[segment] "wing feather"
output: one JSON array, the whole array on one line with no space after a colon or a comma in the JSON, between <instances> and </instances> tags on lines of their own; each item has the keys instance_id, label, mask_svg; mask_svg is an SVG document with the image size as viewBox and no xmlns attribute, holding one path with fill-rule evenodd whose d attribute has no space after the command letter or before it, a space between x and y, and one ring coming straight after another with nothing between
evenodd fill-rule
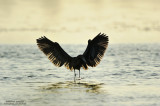
<instances>
[{"instance_id":1,"label":"wing feather","mask_svg":"<svg viewBox=\"0 0 160 106\"><path fill-rule=\"evenodd\" d=\"M68 65L66 64L69 64L72 58L72 57L65 52L57 42L53 42L44 36L45 37L42 37L38 39L37 40L37 44L39 48L48 58L53 64L59 67L62 67L60 66L65 65L68 69Z\"/></svg>"},{"instance_id":2,"label":"wing feather","mask_svg":"<svg viewBox=\"0 0 160 106\"><path fill-rule=\"evenodd\" d=\"M108 36L107 36L104 34L99 33L96 37L91 40L88 41L88 45L84 53L83 54L86 60L88 66L94 67L98 65L100 62L102 58L103 57L106 50L108 46Z\"/></svg>"}]
</instances>

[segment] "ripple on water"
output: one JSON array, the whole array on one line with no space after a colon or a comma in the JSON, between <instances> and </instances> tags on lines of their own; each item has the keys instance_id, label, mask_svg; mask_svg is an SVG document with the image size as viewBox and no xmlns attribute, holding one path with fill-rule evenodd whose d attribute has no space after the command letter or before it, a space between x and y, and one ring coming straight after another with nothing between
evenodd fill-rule
<instances>
[{"instance_id":1,"label":"ripple on water","mask_svg":"<svg viewBox=\"0 0 160 106\"><path fill-rule=\"evenodd\" d=\"M153 73L149 76L158 76L158 74L157 73Z\"/></svg>"},{"instance_id":2,"label":"ripple on water","mask_svg":"<svg viewBox=\"0 0 160 106\"><path fill-rule=\"evenodd\" d=\"M145 70L137 69L133 71L137 72L141 72Z\"/></svg>"}]
</instances>

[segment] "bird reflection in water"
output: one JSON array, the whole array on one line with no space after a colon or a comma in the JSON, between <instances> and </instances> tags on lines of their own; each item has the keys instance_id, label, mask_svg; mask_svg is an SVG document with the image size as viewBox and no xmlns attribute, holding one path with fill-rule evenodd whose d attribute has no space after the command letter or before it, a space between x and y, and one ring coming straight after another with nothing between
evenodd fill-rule
<instances>
[{"instance_id":1,"label":"bird reflection in water","mask_svg":"<svg viewBox=\"0 0 160 106\"><path fill-rule=\"evenodd\" d=\"M58 90L63 89L70 89L76 91L81 91L93 93L100 93L102 92L102 88L101 90L103 84L105 83L88 82L78 82L76 83L71 81L67 81L65 82L59 82L54 84L50 84L46 86L42 86L41 88L44 92L47 91L55 93L58 93Z\"/></svg>"}]
</instances>

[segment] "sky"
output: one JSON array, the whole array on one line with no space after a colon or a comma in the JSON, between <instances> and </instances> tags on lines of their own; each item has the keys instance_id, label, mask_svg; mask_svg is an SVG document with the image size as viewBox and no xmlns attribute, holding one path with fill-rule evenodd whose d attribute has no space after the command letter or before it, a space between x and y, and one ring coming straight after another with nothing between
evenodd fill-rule
<instances>
[{"instance_id":1,"label":"sky","mask_svg":"<svg viewBox=\"0 0 160 106\"><path fill-rule=\"evenodd\" d=\"M36 39L42 36L45 36L54 41L65 44L87 44L88 39L92 39L100 32L107 34L109 37L110 43L160 43L160 5L159 7L160 1L158 0L0 0L0 44L36 44Z\"/></svg>"}]
</instances>

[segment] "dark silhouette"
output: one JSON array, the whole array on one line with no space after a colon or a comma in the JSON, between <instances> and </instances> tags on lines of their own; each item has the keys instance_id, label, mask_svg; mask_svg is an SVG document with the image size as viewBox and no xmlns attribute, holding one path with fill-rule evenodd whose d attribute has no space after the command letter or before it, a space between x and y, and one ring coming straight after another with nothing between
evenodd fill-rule
<instances>
[{"instance_id":1,"label":"dark silhouette","mask_svg":"<svg viewBox=\"0 0 160 106\"><path fill-rule=\"evenodd\" d=\"M72 57L65 52L57 42L53 42L47 38L45 36L38 39L37 40L37 44L39 48L48 58L53 64L59 67L62 67L60 66L65 65L66 68L72 70L74 70L74 74L76 78L76 76L75 69L79 70L79 79L80 77L80 68L83 67L86 71L88 68L88 66L92 67L96 67L100 62L103 56L108 45L108 36L107 36L104 34L99 33L96 37L91 40L89 38L88 43L88 45L84 53L76 57Z\"/></svg>"}]
</instances>

